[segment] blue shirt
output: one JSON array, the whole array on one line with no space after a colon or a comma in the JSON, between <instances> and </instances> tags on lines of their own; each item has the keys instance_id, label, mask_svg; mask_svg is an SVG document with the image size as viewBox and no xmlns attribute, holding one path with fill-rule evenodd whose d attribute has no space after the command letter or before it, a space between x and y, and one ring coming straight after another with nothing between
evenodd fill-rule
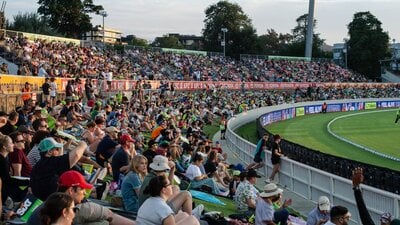
<instances>
[{"instance_id":1,"label":"blue shirt","mask_svg":"<svg viewBox=\"0 0 400 225\"><path fill-rule=\"evenodd\" d=\"M330 220L330 216L328 212L328 214L322 214L318 208L319 207L315 207L314 209L309 212L307 219L307 225L316 225L319 220L321 219L325 219L329 221Z\"/></svg>"},{"instance_id":2,"label":"blue shirt","mask_svg":"<svg viewBox=\"0 0 400 225\"><path fill-rule=\"evenodd\" d=\"M128 212L133 212L137 213L137 212L139 208L139 201L138 196L135 190L135 188L139 190L142 184L142 182L138 174L132 171L125 176L125 177L122 183L121 188L121 192L123 200L125 210L130 211Z\"/></svg>"}]
</instances>

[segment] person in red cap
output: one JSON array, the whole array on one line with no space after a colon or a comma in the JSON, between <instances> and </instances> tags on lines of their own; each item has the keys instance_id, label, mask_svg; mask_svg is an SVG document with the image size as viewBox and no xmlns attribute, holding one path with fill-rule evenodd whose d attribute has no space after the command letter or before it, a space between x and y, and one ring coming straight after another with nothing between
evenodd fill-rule
<instances>
[{"instance_id":1,"label":"person in red cap","mask_svg":"<svg viewBox=\"0 0 400 225\"><path fill-rule=\"evenodd\" d=\"M115 214L107 208L95 203L86 201L85 196L86 190L91 190L93 186L85 181L84 177L78 172L73 170L65 172L60 176L58 184L58 192L62 192L67 194L72 197L78 210L77 210L72 224L94 224L127 225L133 225L136 223L134 221L121 216ZM37 225L41 224L39 213L43 205L36 208L28 220L27 225Z\"/></svg>"},{"instance_id":2,"label":"person in red cap","mask_svg":"<svg viewBox=\"0 0 400 225\"><path fill-rule=\"evenodd\" d=\"M135 147L134 142L135 144L135 140L128 134L122 134L120 138L120 145L121 147L116 151L112 157L112 161L111 163L113 174L113 181L118 182L120 178L120 174L125 174L129 172L130 168L129 163L132 158L132 157L136 155Z\"/></svg>"}]
</instances>

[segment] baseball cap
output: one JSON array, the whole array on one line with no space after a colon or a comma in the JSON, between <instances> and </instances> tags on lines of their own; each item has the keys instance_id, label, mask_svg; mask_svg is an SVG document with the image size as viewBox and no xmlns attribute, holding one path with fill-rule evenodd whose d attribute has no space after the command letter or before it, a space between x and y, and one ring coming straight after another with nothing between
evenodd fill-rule
<instances>
[{"instance_id":1,"label":"baseball cap","mask_svg":"<svg viewBox=\"0 0 400 225\"><path fill-rule=\"evenodd\" d=\"M63 144L56 142L53 137L49 137L44 139L39 143L39 148L40 152L47 152L55 148L59 148L63 147Z\"/></svg>"},{"instance_id":2,"label":"baseball cap","mask_svg":"<svg viewBox=\"0 0 400 225\"><path fill-rule=\"evenodd\" d=\"M330 203L329 198L325 196L321 196L318 201L318 206L321 211L329 211L330 209Z\"/></svg>"},{"instance_id":3,"label":"baseball cap","mask_svg":"<svg viewBox=\"0 0 400 225\"><path fill-rule=\"evenodd\" d=\"M122 136L121 134L120 141L122 143L133 142L134 144L135 140L128 134L123 134Z\"/></svg>"},{"instance_id":4,"label":"baseball cap","mask_svg":"<svg viewBox=\"0 0 400 225\"><path fill-rule=\"evenodd\" d=\"M66 187L76 187L74 186L80 187L83 189L92 189L93 187L94 186L86 182L84 178L79 172L72 170L65 172L60 176L59 181L59 186Z\"/></svg>"},{"instance_id":5,"label":"baseball cap","mask_svg":"<svg viewBox=\"0 0 400 225\"><path fill-rule=\"evenodd\" d=\"M156 171L162 171L169 170L170 168L168 164L168 158L167 158L164 156L160 155L156 155L153 159L153 162L148 166L152 169Z\"/></svg>"},{"instance_id":6,"label":"baseball cap","mask_svg":"<svg viewBox=\"0 0 400 225\"><path fill-rule=\"evenodd\" d=\"M234 170L232 173L233 176L240 176L241 172L238 170Z\"/></svg>"}]
</instances>

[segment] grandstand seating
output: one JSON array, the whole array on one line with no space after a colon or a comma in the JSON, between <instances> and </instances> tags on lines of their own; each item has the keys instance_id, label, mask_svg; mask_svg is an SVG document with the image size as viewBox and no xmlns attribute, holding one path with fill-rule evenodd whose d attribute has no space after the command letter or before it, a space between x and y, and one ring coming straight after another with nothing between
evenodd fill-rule
<instances>
[{"instance_id":1,"label":"grandstand seating","mask_svg":"<svg viewBox=\"0 0 400 225\"><path fill-rule=\"evenodd\" d=\"M21 68L20 74L27 74L37 75L42 66L50 76L61 77L98 77L107 72L112 72L115 79L186 80L209 81L241 81L250 82L257 81L262 82L266 81L271 82L367 82L365 78L330 62L310 62L302 61L247 59L239 61L218 56L188 55L176 53L154 51L143 49L130 49L121 54L111 50L104 50L93 47L81 47L74 44L56 41L49 41L38 39L31 41L26 38L14 36L16 37L7 37L5 42L1 49L17 59L17 63Z\"/></svg>"}]
</instances>

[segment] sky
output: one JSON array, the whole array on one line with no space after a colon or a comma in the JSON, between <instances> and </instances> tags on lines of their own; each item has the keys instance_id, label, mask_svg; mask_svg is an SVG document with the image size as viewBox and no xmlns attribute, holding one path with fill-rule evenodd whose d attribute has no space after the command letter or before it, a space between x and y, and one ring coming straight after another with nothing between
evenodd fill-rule
<instances>
[{"instance_id":1,"label":"sky","mask_svg":"<svg viewBox=\"0 0 400 225\"><path fill-rule=\"evenodd\" d=\"M125 35L133 34L140 38L153 41L155 37L170 33L177 33L187 35L200 35L204 27L205 9L209 6L218 2L210 0L93 0L94 4L98 4L103 6L108 15L105 19L105 27L120 30ZM314 16L317 21L315 33L319 33L321 38L326 39L326 44L331 45L342 42L347 36L347 25L352 21L354 13L369 11L381 21L383 30L389 33L390 40L395 39L398 43L400 39L400 0L315 0L315 7ZM239 4L245 13L251 20L259 35L265 34L269 28L279 33L290 33L296 25L296 19L302 15L308 13L309 0L230 0L230 2ZM37 0L8 0L5 10L6 18L12 21L13 16L21 12L36 12L38 7ZM102 25L102 16L92 14L92 25Z\"/></svg>"}]
</instances>

